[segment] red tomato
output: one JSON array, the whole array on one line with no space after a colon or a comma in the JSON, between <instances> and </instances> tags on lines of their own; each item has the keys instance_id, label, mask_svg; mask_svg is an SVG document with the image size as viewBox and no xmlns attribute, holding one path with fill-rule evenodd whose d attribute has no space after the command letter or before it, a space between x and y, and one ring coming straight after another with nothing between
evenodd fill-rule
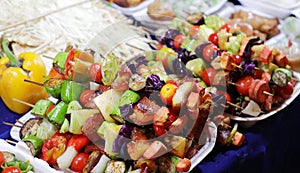
<instances>
[{"instance_id":1,"label":"red tomato","mask_svg":"<svg viewBox=\"0 0 300 173\"><path fill-rule=\"evenodd\" d=\"M204 70L201 76L202 80L204 81L207 86L210 86L213 82L215 76L217 72L214 68L208 68Z\"/></svg>"},{"instance_id":2,"label":"red tomato","mask_svg":"<svg viewBox=\"0 0 300 173\"><path fill-rule=\"evenodd\" d=\"M167 133L167 131L163 125L153 124L153 128L155 133L156 133L157 136L161 136Z\"/></svg>"},{"instance_id":3,"label":"red tomato","mask_svg":"<svg viewBox=\"0 0 300 173\"><path fill-rule=\"evenodd\" d=\"M101 68L101 64L96 62L94 63L90 66L90 70L89 73L90 71L90 76L92 80L98 83L100 83L102 79Z\"/></svg>"},{"instance_id":4,"label":"red tomato","mask_svg":"<svg viewBox=\"0 0 300 173\"><path fill-rule=\"evenodd\" d=\"M185 38L185 36L181 34L178 34L174 39L174 46L178 51L181 47L181 45Z\"/></svg>"},{"instance_id":5,"label":"red tomato","mask_svg":"<svg viewBox=\"0 0 300 173\"><path fill-rule=\"evenodd\" d=\"M242 61L242 57L238 55L232 55L232 56L234 60L234 62L236 65L240 65L240 64Z\"/></svg>"},{"instance_id":6,"label":"red tomato","mask_svg":"<svg viewBox=\"0 0 300 173\"><path fill-rule=\"evenodd\" d=\"M10 166L8 167L3 169L2 173L21 173L21 169L15 166Z\"/></svg>"},{"instance_id":7,"label":"red tomato","mask_svg":"<svg viewBox=\"0 0 300 173\"><path fill-rule=\"evenodd\" d=\"M168 105L172 105L172 99L177 89L177 85L171 84L172 83L168 83L166 84L161 88L160 93L160 97L163 102L164 103Z\"/></svg>"},{"instance_id":8,"label":"red tomato","mask_svg":"<svg viewBox=\"0 0 300 173\"><path fill-rule=\"evenodd\" d=\"M284 98L285 99L287 99L292 95L293 91L293 86L291 82L288 82L288 84L286 86L282 87L277 86L277 85L274 86L275 94L280 96Z\"/></svg>"},{"instance_id":9,"label":"red tomato","mask_svg":"<svg viewBox=\"0 0 300 173\"><path fill-rule=\"evenodd\" d=\"M219 48L215 45L213 44L209 44L205 46L202 53L203 57L207 62L211 62L213 53L215 53L213 52Z\"/></svg>"},{"instance_id":10,"label":"red tomato","mask_svg":"<svg viewBox=\"0 0 300 173\"><path fill-rule=\"evenodd\" d=\"M68 146L72 146L78 151L84 147L90 142L89 138L84 135L76 135L74 134L68 142Z\"/></svg>"},{"instance_id":11,"label":"red tomato","mask_svg":"<svg viewBox=\"0 0 300 173\"><path fill-rule=\"evenodd\" d=\"M209 37L208 40L217 46L218 46L218 32L216 32L212 33Z\"/></svg>"},{"instance_id":12,"label":"red tomato","mask_svg":"<svg viewBox=\"0 0 300 173\"><path fill-rule=\"evenodd\" d=\"M253 80L254 80L253 77L249 76L245 76L238 80L237 84L236 82L237 86L236 87L238 92L242 95L245 96L249 95L249 88Z\"/></svg>"},{"instance_id":13,"label":"red tomato","mask_svg":"<svg viewBox=\"0 0 300 173\"><path fill-rule=\"evenodd\" d=\"M189 29L188 34L188 35L193 36L197 34L199 30L200 25L199 27L199 25L194 25Z\"/></svg>"},{"instance_id":14,"label":"red tomato","mask_svg":"<svg viewBox=\"0 0 300 173\"><path fill-rule=\"evenodd\" d=\"M176 121L178 118L178 114L176 114L174 110L171 108L169 108L169 113L168 120L172 122Z\"/></svg>"},{"instance_id":15,"label":"red tomato","mask_svg":"<svg viewBox=\"0 0 300 173\"><path fill-rule=\"evenodd\" d=\"M84 153L80 153L76 155L71 164L71 169L76 172L82 172L87 163L89 156L88 154Z\"/></svg>"},{"instance_id":16,"label":"red tomato","mask_svg":"<svg viewBox=\"0 0 300 173\"><path fill-rule=\"evenodd\" d=\"M163 46L163 44L159 43L158 43L156 47L157 50L160 50Z\"/></svg>"},{"instance_id":17,"label":"red tomato","mask_svg":"<svg viewBox=\"0 0 300 173\"><path fill-rule=\"evenodd\" d=\"M0 166L4 164L5 162L5 158L2 152L0 152Z\"/></svg>"},{"instance_id":18,"label":"red tomato","mask_svg":"<svg viewBox=\"0 0 300 173\"><path fill-rule=\"evenodd\" d=\"M80 102L83 106L84 105L90 101L92 96L95 92L95 90L86 90L82 92L80 96Z\"/></svg>"},{"instance_id":19,"label":"red tomato","mask_svg":"<svg viewBox=\"0 0 300 173\"><path fill-rule=\"evenodd\" d=\"M224 30L227 32L229 32L231 27L230 24L225 24L221 26L220 30L226 29Z\"/></svg>"}]
</instances>

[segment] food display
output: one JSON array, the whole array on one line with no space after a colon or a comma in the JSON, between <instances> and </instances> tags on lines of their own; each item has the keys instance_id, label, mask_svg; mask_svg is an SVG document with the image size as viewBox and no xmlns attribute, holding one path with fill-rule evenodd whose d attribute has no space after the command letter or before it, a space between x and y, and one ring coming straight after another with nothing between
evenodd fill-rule
<instances>
[{"instance_id":1,"label":"food display","mask_svg":"<svg viewBox=\"0 0 300 173\"><path fill-rule=\"evenodd\" d=\"M288 63L288 57L277 48L265 45L263 40L258 36L248 35L242 31L242 27L234 27L228 22L217 15L205 16L202 24L198 25L193 25L184 20L175 18L172 23L168 28L156 31L157 38L160 42L159 48L163 49L168 48L174 50L180 58L182 63L197 76L203 80L207 86L216 88L214 94L223 94L226 98L227 106L225 112L236 116L247 117L256 117L275 110L291 97L298 79L293 74Z\"/></svg>"},{"instance_id":2,"label":"food display","mask_svg":"<svg viewBox=\"0 0 300 173\"><path fill-rule=\"evenodd\" d=\"M287 51L275 45L277 38L291 30L295 35L290 36L297 40L297 30L289 25L296 21L293 17L283 21L277 17L264 16L242 8L234 9L224 1L211 1L127 0L107 0L106 2L118 13L113 13L109 7L98 2L76 2L72 5L61 7L62 15L71 7L81 12L86 8L90 10L85 14L89 17L101 12L102 17L84 21L81 15L70 19L69 23L63 23L57 14L59 10L50 12L45 16L18 24L14 27L9 23L3 27L0 23L1 44L0 63L0 96L7 108L21 116L14 124L2 122L12 126L10 133L12 140L8 150L0 150L0 163L2 172L81 172L87 173L110 172L130 173L161 172L191 172L214 148L237 148L247 145L247 137L244 132L247 128L240 130L240 125L263 120L285 108L300 94L299 73L293 71L288 51L292 45L298 46L289 40ZM122 13L133 18L142 24L134 22L117 12ZM49 4L38 12L53 7ZM22 26L28 26L27 30L21 30ZM74 23L78 27L72 29ZM226 8L220 8L226 3ZM50 25L47 30L44 25ZM1 32L7 28L3 35Z\"/></svg>"}]
</instances>

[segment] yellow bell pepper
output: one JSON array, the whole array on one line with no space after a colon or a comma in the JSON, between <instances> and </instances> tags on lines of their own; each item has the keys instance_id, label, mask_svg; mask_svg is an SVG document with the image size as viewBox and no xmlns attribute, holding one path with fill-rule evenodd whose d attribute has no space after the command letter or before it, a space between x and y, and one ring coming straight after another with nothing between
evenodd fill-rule
<instances>
[{"instance_id":1,"label":"yellow bell pepper","mask_svg":"<svg viewBox=\"0 0 300 173\"><path fill-rule=\"evenodd\" d=\"M25 79L43 84L44 78L46 75L46 68L44 63L42 59L36 54L32 52L26 52L22 53L16 58L13 53L9 50L8 45L9 41L5 40L2 43L3 50L6 55L0 59L0 94L3 101L8 108L12 111L19 114L23 114L30 110L30 106L20 103L14 100L15 99L21 100L27 102L31 104L35 104L38 100L47 98L48 95L44 87L24 81Z\"/></svg>"}]
</instances>

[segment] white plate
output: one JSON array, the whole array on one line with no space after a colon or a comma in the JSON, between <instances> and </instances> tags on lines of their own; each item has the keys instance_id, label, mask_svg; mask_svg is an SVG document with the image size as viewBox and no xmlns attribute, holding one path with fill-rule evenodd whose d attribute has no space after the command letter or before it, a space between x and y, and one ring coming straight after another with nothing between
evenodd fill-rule
<instances>
[{"instance_id":1,"label":"white plate","mask_svg":"<svg viewBox=\"0 0 300 173\"><path fill-rule=\"evenodd\" d=\"M270 3L262 2L262 1L244 0L239 0L241 4L250 9L259 11L263 11L263 12L271 15L272 16L277 17L281 19L288 17L291 13L292 12L288 9L280 7L274 5L270 5Z\"/></svg>"},{"instance_id":2,"label":"white plate","mask_svg":"<svg viewBox=\"0 0 300 173\"><path fill-rule=\"evenodd\" d=\"M0 151L6 151L14 154L18 160L26 162L28 162L33 166L34 170L35 173L51 172L52 173L58 173L60 172L50 167L49 166L46 162L40 159L36 158L31 155L28 154L27 151L28 148L25 148L24 145L27 145L23 142L18 142L15 146L8 144L5 140L1 139L0 140L0 144L1 148Z\"/></svg>"},{"instance_id":3,"label":"white plate","mask_svg":"<svg viewBox=\"0 0 300 173\"><path fill-rule=\"evenodd\" d=\"M263 120L269 117L274 115L278 112L286 108L289 104L293 102L293 101L300 93L300 82L297 82L295 86L294 85L294 89L293 93L290 98L289 98L279 107L277 109L267 113L259 115L256 117L246 117L236 116L231 114L225 113L224 115L228 116L229 117L234 120L244 122L254 122ZM300 79L300 73L294 72L293 70L293 74L295 78Z\"/></svg>"},{"instance_id":4,"label":"white plate","mask_svg":"<svg viewBox=\"0 0 300 173\"><path fill-rule=\"evenodd\" d=\"M257 0L260 1L263 3L270 5L276 6L277 8L292 9L296 8L300 6L300 1L298 0Z\"/></svg>"},{"instance_id":5,"label":"white plate","mask_svg":"<svg viewBox=\"0 0 300 173\"><path fill-rule=\"evenodd\" d=\"M128 8L122 7L114 3L112 3L111 7L117 10L126 15L131 15L136 12L143 9L147 8L149 4L152 4L150 3L154 2L154 0L144 0L143 2L136 6L132 7L126 7Z\"/></svg>"},{"instance_id":6,"label":"white plate","mask_svg":"<svg viewBox=\"0 0 300 173\"><path fill-rule=\"evenodd\" d=\"M157 29L157 28L166 26L170 24L170 21L164 21L154 20L149 17L147 13L148 8L146 8L142 10L137 12L132 15L135 19L143 24L143 25L153 29ZM202 13L203 12L207 15L209 15L215 12L221 8L227 1L228 0L217 0L216 4L208 9L203 9ZM182 18L182 16L177 16L180 18Z\"/></svg>"},{"instance_id":7,"label":"white plate","mask_svg":"<svg viewBox=\"0 0 300 173\"><path fill-rule=\"evenodd\" d=\"M204 138L205 139L202 147L201 148L193 158L191 158L191 163L192 163L191 167L189 171L190 171L198 165L213 149L216 143L217 133L217 127L214 122L210 121L208 119L203 130L200 139ZM20 138L19 134L21 129L17 127L13 127L10 132L11 137L16 140L20 142L17 143L23 143ZM23 116L19 119L21 122L25 122L29 119L33 117L35 117L30 113L32 112L29 112ZM44 165L43 166L48 168L46 169L50 169L55 170L49 166L46 162L40 159L36 158L33 158ZM21 147L24 152L26 150L30 150L25 146L26 147L22 146L23 147L18 146L18 151ZM20 125L17 121L16 125ZM34 157L31 154L30 157ZM61 171L57 171L55 172L59 172ZM1 142L0 145L1 147ZM11 145L10 148L12 147Z\"/></svg>"}]
</instances>

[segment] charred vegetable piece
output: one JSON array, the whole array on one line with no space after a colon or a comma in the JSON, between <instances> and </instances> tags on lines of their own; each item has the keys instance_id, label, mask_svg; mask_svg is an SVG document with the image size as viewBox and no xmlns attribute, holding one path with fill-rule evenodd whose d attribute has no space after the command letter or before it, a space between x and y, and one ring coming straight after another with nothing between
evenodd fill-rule
<instances>
[{"instance_id":1,"label":"charred vegetable piece","mask_svg":"<svg viewBox=\"0 0 300 173\"><path fill-rule=\"evenodd\" d=\"M40 153L43 143L43 140L33 135L29 135L31 136L27 136L21 140L24 141L30 149L31 152L33 156L35 156Z\"/></svg>"},{"instance_id":2,"label":"charred vegetable piece","mask_svg":"<svg viewBox=\"0 0 300 173\"><path fill-rule=\"evenodd\" d=\"M58 52L53 61L53 66L56 71L61 74L64 75L65 64L68 54L67 52Z\"/></svg>"},{"instance_id":3,"label":"charred vegetable piece","mask_svg":"<svg viewBox=\"0 0 300 173\"><path fill-rule=\"evenodd\" d=\"M61 94L61 90L62 84L64 80L63 79L55 78L51 78L49 79L44 82L44 86L46 90L51 96L55 98L60 99Z\"/></svg>"},{"instance_id":4,"label":"charred vegetable piece","mask_svg":"<svg viewBox=\"0 0 300 173\"><path fill-rule=\"evenodd\" d=\"M121 161L111 160L107 163L107 166L105 172L106 173L125 173L126 171L126 167L125 162Z\"/></svg>"},{"instance_id":5,"label":"charred vegetable piece","mask_svg":"<svg viewBox=\"0 0 300 173\"><path fill-rule=\"evenodd\" d=\"M14 160L15 159L15 155L13 153L7 152L2 151L3 154L5 159L5 162L10 162Z\"/></svg>"},{"instance_id":6,"label":"charred vegetable piece","mask_svg":"<svg viewBox=\"0 0 300 173\"><path fill-rule=\"evenodd\" d=\"M83 170L83 173L88 173L92 171L92 170L99 161L102 155L100 151L99 150L95 150L97 151L94 151L90 154L86 165Z\"/></svg>"},{"instance_id":7,"label":"charred vegetable piece","mask_svg":"<svg viewBox=\"0 0 300 173\"><path fill-rule=\"evenodd\" d=\"M42 122L43 120L43 119L39 117L37 118L32 118L26 121L22 127L20 131L20 138L22 139L26 136L31 135L35 135L38 128Z\"/></svg>"},{"instance_id":8,"label":"charred vegetable piece","mask_svg":"<svg viewBox=\"0 0 300 173\"><path fill-rule=\"evenodd\" d=\"M31 112L31 113L42 117L46 115L46 112L49 107L50 106L54 104L54 103L49 100L46 100L42 99L38 101L33 108Z\"/></svg>"},{"instance_id":9,"label":"charred vegetable piece","mask_svg":"<svg viewBox=\"0 0 300 173\"><path fill-rule=\"evenodd\" d=\"M81 93L86 89L82 84L72 81L64 80L66 81L63 81L61 89L61 99L66 103L68 103L74 100L79 100Z\"/></svg>"},{"instance_id":10,"label":"charred vegetable piece","mask_svg":"<svg viewBox=\"0 0 300 173\"><path fill-rule=\"evenodd\" d=\"M122 118L119 108L121 106L125 106L123 105L135 103L140 99L140 96L135 92L130 90L126 90L122 95L119 102L118 106L117 106L112 110L111 114L112 118L119 122L124 122L124 120Z\"/></svg>"},{"instance_id":11,"label":"charred vegetable piece","mask_svg":"<svg viewBox=\"0 0 300 173\"><path fill-rule=\"evenodd\" d=\"M47 116L50 121L57 125L60 125L64 122L65 116L66 113L68 108L68 104L62 101L60 101L48 114Z\"/></svg>"},{"instance_id":12,"label":"charred vegetable piece","mask_svg":"<svg viewBox=\"0 0 300 173\"><path fill-rule=\"evenodd\" d=\"M278 68L274 70L272 74L272 81L277 85L281 87L282 87L286 86L289 81L290 81L292 77L292 73L288 69L282 68Z\"/></svg>"}]
</instances>

